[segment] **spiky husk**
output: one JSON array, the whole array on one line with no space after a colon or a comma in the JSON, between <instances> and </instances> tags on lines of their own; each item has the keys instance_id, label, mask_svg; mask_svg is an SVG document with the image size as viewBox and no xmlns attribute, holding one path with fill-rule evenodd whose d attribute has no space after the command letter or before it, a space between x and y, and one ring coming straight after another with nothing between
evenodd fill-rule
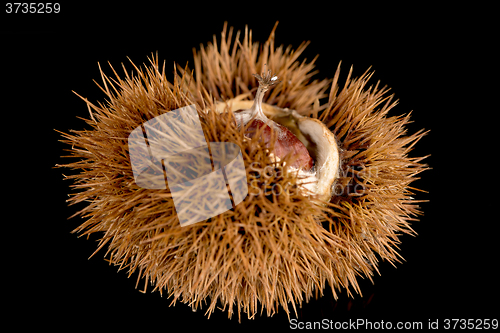
<instances>
[{"instance_id":1,"label":"spiky husk","mask_svg":"<svg viewBox=\"0 0 500 333\"><path fill-rule=\"evenodd\" d=\"M72 146L71 155L79 160L62 166L81 171L67 177L75 181L73 187L79 190L68 200L71 204L89 202L79 213L87 220L75 230L83 235L102 234L98 250L106 246L108 261L131 273L139 272L138 277L161 293L166 291L174 303L179 300L197 308L208 302L207 314L213 313L218 301L229 314L245 312L251 319L261 309L270 317L281 305L288 314L313 295L322 292L328 282L335 295L342 288L359 292L357 277L371 277L380 259L398 263L397 244L402 233L414 233L409 224L419 215L418 202L411 198L410 184L425 167L420 158L407 157L411 148L425 133L421 131L407 137L405 128L410 116L388 117L387 112L396 104L379 85L366 87L371 74L367 72L359 78L352 78L350 72L341 90L339 86L340 63L333 80L311 81L315 63L297 62L306 42L296 50L274 46L274 29L265 45L252 42L251 31L246 30L242 42L237 32L236 41L232 43L232 32L225 24L220 45L215 42L195 52L194 74L187 68L178 67L170 83L156 55L145 68L135 67L138 75L121 77L113 70L115 78L111 79L101 71L107 103L95 105L86 100L90 113L87 122L93 129L63 134L65 141ZM127 138L131 131L146 121L164 113L191 104L196 105L207 142L234 142L242 149L249 185L249 196L233 209L211 219L185 227L180 226L170 191L143 189L135 184L128 153ZM301 114L321 119L336 136L342 152L341 171L331 201L327 203L303 195L296 184L296 176L271 160L268 151L259 147L258 136L246 141L231 112L216 115L214 103L247 93L250 100L258 84L252 74L261 73L266 65L283 81L268 93L266 103L297 110Z\"/></svg>"}]
</instances>

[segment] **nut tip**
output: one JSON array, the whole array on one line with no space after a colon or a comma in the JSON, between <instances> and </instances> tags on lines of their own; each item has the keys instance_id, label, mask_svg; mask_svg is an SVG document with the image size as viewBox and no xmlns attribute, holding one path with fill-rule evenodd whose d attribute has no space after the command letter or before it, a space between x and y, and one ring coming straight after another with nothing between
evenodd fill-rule
<instances>
[{"instance_id":1,"label":"nut tip","mask_svg":"<svg viewBox=\"0 0 500 333\"><path fill-rule=\"evenodd\" d=\"M279 83L278 77L276 74L272 74L271 70L268 70L267 73L262 73L261 75L255 74L252 75L256 78L258 79L259 85L265 88L275 85Z\"/></svg>"}]
</instances>

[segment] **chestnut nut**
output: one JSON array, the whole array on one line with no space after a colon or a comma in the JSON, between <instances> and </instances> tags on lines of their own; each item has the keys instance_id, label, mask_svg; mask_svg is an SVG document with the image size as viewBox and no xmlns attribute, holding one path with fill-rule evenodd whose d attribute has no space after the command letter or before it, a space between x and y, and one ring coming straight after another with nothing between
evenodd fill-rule
<instances>
[{"instance_id":1,"label":"chestnut nut","mask_svg":"<svg viewBox=\"0 0 500 333\"><path fill-rule=\"evenodd\" d=\"M280 108L263 102L264 93L272 86L279 83L278 78L269 71L260 75L254 74L258 81L259 85L254 101L244 100L247 95L240 95L226 101L218 103L217 112L223 112L228 106L235 114L238 126L246 126L245 136L251 138L258 134L268 149L271 141L275 136L274 149L270 152L278 162L287 155L291 153L295 158L291 164L287 167L289 171L297 171L299 178L298 182L302 187L306 195L317 195L320 200L328 201L332 197L334 181L338 177L339 161L339 152L336 140L332 132L319 120L303 116L294 110Z\"/></svg>"}]
</instances>

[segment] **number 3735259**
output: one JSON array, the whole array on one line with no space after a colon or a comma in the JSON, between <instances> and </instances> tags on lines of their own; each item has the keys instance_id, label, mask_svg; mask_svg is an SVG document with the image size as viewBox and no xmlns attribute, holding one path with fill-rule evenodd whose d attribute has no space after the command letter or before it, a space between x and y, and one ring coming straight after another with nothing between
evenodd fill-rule
<instances>
[{"instance_id":1,"label":"number 3735259","mask_svg":"<svg viewBox=\"0 0 500 333\"><path fill-rule=\"evenodd\" d=\"M446 329L494 329L498 329L499 325L499 320L495 318L493 319L445 319L443 328Z\"/></svg>"},{"instance_id":2,"label":"number 3735259","mask_svg":"<svg viewBox=\"0 0 500 333\"><path fill-rule=\"evenodd\" d=\"M5 9L8 14L12 13L14 14L21 13L25 14L29 13L33 14L37 13L39 14L43 13L47 14L54 13L58 13L61 11L61 7L59 3L6 3Z\"/></svg>"}]
</instances>

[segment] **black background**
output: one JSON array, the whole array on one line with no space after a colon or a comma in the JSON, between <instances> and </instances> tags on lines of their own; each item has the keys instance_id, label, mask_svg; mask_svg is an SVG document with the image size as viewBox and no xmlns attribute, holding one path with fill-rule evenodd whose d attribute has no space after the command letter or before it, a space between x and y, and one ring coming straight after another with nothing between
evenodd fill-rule
<instances>
[{"instance_id":1,"label":"black background","mask_svg":"<svg viewBox=\"0 0 500 333\"><path fill-rule=\"evenodd\" d=\"M5 178L3 223L4 287L10 310L25 318L16 324L72 330L76 328L155 328L164 331L183 329L289 329L288 318L282 309L270 319L264 314L252 320L227 319L227 312L217 311L207 320L202 309L195 312L182 303L169 308L170 300L155 293L141 293L135 289L136 274L130 278L103 260L104 250L88 260L95 249L97 237L88 240L71 233L81 222L79 217L67 220L79 209L65 205L70 183L62 180L63 170L52 168L57 163L63 163L63 146L54 130L85 129L85 123L75 117L88 117L86 105L72 90L94 102L103 101L104 95L92 80L100 81L98 61L109 75L108 60L116 69L123 62L131 70L127 57L141 65L155 51L167 64L192 62L192 48L220 36L224 21L242 31L248 23L255 41L265 42L277 19L276 43L298 47L303 40L312 41L301 59L311 59L318 53L316 78L333 77L338 62L342 61L342 78L346 77L350 66L354 64L354 76L360 76L371 66L375 73L372 80L390 87L400 102L390 115L413 112L409 133L423 128L432 130L415 148L413 156L433 155L426 160L431 167L414 185L430 193L417 195L417 199L430 200L421 206L425 214L413 227L419 236L403 236L400 252L407 262L394 266L381 262L381 276L374 276L374 284L367 280L359 281L364 295L349 299L344 291L336 303L327 288L324 297L305 304L298 312L299 321L327 319L337 321L364 319L375 321L422 321L425 328L429 320L452 318L498 318L498 299L496 231L498 217L486 216L495 209L494 192L489 183L492 157L478 157L477 150L485 145L485 131L473 132L489 120L466 102L481 82L463 78L476 70L470 57L477 59L492 52L482 37L491 32L489 22L480 18L488 9L420 7L416 6L382 7L323 5L306 2L271 7L263 2L225 4L220 2L162 5L146 2L106 5L83 3L62 6L59 14L6 14L2 7L2 113L4 141L2 159Z\"/></svg>"}]
</instances>

